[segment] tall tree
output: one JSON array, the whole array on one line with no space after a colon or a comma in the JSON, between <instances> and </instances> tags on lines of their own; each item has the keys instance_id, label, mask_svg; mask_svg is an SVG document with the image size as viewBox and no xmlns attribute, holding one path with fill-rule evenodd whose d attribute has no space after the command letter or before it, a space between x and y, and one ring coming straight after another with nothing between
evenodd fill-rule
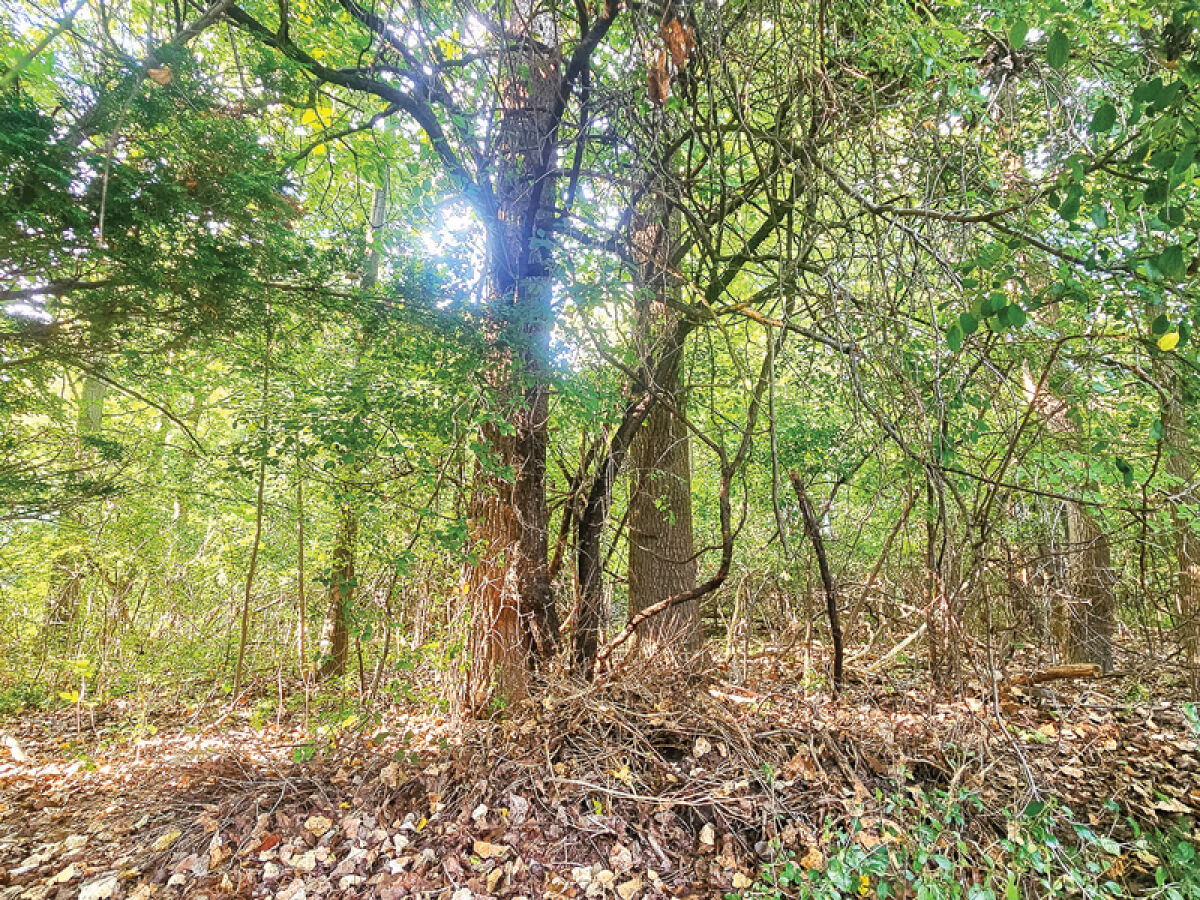
<instances>
[{"instance_id":1,"label":"tall tree","mask_svg":"<svg viewBox=\"0 0 1200 900\"><path fill-rule=\"evenodd\" d=\"M640 358L660 360L651 389L656 400L631 444L630 461L628 592L630 618L668 598L691 591L696 586L697 570L693 533L690 435L685 420L684 349L678 327L683 296L678 274L672 270L672 250L678 246L679 216L667 199L675 183L664 169L653 173L647 208L633 223L632 245L638 265L636 331ZM676 655L686 661L698 653L702 644L698 597L643 622L637 632L638 648L644 652Z\"/></svg>"}]
</instances>

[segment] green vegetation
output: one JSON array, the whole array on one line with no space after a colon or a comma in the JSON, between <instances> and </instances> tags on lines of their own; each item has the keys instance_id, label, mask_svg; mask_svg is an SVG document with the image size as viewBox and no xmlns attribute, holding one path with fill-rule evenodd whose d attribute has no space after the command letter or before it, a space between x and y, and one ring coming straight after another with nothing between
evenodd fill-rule
<instances>
[{"instance_id":1,"label":"green vegetation","mask_svg":"<svg viewBox=\"0 0 1200 900\"><path fill-rule=\"evenodd\" d=\"M318 770L402 716L511 723L626 679L684 678L685 692L755 690L754 713L795 698L890 711L920 696L929 733L947 727L939 703L990 724L1022 786L966 817L969 794L900 805L904 779L871 785L902 828L891 838L837 816L823 837L829 865L803 866L803 850L780 846L747 896L1129 896L1196 897L1198 875L1186 823L1200 795L1170 793L1161 823L1129 810L1116 838L1091 820L1116 815L1043 790L1020 748L1083 748L1053 765L1084 771L1126 746L1137 715L1200 700L1200 523L1197 400L1200 396L1200 6L1193 0L1002 0L989 4L799 0L501 0L212 0L8 0L0 6L0 717L97 729L116 715L142 740L159 716L234 723L273 740L294 727L285 757ZM1116 732L1063 737L1081 722Z\"/></svg>"}]
</instances>

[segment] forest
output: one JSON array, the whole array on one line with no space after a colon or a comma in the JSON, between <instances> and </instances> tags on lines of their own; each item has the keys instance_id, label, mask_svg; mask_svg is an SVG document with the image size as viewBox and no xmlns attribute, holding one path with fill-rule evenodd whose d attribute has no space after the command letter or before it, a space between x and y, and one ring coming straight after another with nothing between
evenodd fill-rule
<instances>
[{"instance_id":1,"label":"forest","mask_svg":"<svg viewBox=\"0 0 1200 900\"><path fill-rule=\"evenodd\" d=\"M1200 92L1200 1L1152 0L0 0L0 900L199 898L670 898L994 900L1200 896L1200 397Z\"/></svg>"}]
</instances>

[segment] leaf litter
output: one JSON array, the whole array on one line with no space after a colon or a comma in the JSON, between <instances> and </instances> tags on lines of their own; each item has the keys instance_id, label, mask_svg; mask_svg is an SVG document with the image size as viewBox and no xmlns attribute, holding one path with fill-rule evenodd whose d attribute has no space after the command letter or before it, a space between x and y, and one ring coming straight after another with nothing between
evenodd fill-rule
<instances>
[{"instance_id":1,"label":"leaf litter","mask_svg":"<svg viewBox=\"0 0 1200 900\"><path fill-rule=\"evenodd\" d=\"M1012 683L944 699L894 679L850 686L838 699L807 690L795 661L781 655L742 679L716 669L702 677L632 668L615 680L588 687L558 681L492 719L455 722L445 717L395 711L372 733L343 734L333 748L304 762L293 761L295 746L311 739L295 722L254 730L243 715L197 724L182 711L160 713L152 736L123 741L120 707L83 728L69 711L37 715L6 724L0 756L0 900L208 897L347 898L619 898L712 897L749 888L763 862L787 849L808 869L824 866L823 824L861 822L861 841L886 841L888 821L879 796L956 789L974 793L983 802L975 827L1003 829L1002 809L1018 808L1038 791L1061 798L1095 823L1114 819L1108 801L1148 827L1182 822L1196 833L1200 796L1200 754L1179 702L1124 699L1129 688L1115 679L1061 684L1051 695Z\"/></svg>"}]
</instances>

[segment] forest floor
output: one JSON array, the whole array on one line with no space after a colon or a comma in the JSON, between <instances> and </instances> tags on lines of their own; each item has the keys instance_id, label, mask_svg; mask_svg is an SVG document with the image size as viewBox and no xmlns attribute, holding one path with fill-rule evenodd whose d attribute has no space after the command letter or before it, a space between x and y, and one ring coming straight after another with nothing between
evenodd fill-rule
<instances>
[{"instance_id":1,"label":"forest floor","mask_svg":"<svg viewBox=\"0 0 1200 900\"><path fill-rule=\"evenodd\" d=\"M305 731L298 714L263 717L252 709L140 709L118 702L96 709L30 713L0 724L0 898L282 897L446 897L715 897L747 891L770 863L787 857L801 870L824 868L837 828L850 827L853 843L868 849L895 839L909 816L946 795L975 797L970 823L953 832L960 855L971 846L999 861L1010 812L1051 797L1071 808L1072 820L1120 842L1139 830L1172 827L1199 840L1200 762L1198 735L1169 687L1121 678L1058 682L1038 688L976 686L945 700L889 676L847 685L840 697L804 688L804 669L795 659L765 655L740 675L719 669L702 678L627 676L586 690L559 685L491 720L457 723L444 716L394 709L370 726ZM1114 850L1111 877L1150 877L1146 855Z\"/></svg>"}]
</instances>

